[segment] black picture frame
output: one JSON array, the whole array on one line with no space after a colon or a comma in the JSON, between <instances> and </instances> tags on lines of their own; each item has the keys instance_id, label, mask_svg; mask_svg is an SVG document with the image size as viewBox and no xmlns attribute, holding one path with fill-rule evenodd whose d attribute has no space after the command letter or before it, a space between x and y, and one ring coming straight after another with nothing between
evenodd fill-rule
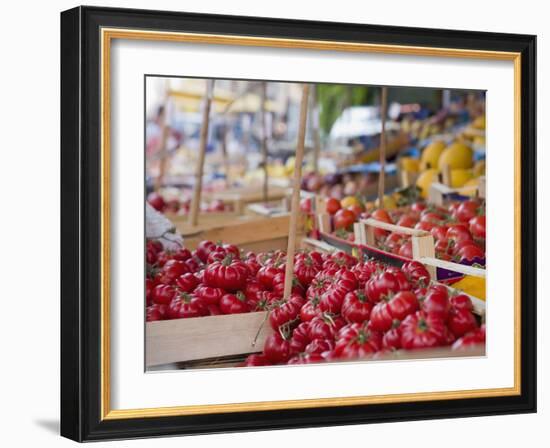
<instances>
[{"instance_id":1,"label":"black picture frame","mask_svg":"<svg viewBox=\"0 0 550 448\"><path fill-rule=\"evenodd\" d=\"M61 435L80 441L306 427L536 412L536 60L536 36L525 35L292 20L91 7L78 7L61 13L61 343ZM101 355L100 350L101 260L99 243L101 228L100 159L100 31L102 27L316 40L386 44L409 46L470 49L521 53L521 363L521 394L516 396L282 410L108 420L101 420Z\"/></svg>"}]
</instances>

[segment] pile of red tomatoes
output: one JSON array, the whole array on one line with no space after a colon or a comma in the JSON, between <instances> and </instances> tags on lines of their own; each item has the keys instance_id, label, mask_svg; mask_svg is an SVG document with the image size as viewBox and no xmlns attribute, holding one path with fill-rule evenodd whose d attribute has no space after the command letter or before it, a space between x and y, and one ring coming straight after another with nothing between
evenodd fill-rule
<instances>
[{"instance_id":1,"label":"pile of red tomatoes","mask_svg":"<svg viewBox=\"0 0 550 448\"><path fill-rule=\"evenodd\" d=\"M485 259L486 220L484 206L476 200L468 200L463 202L453 202L448 208L428 206L424 203L415 203L408 207L391 214L382 209L376 210L368 216L377 220L405 227L418 229L430 232L434 236L436 257L445 260L468 264L476 263L483 264ZM375 235L378 247L386 251L408 258L412 258L412 245L410 237L394 232L390 232L380 229L375 229Z\"/></svg>"},{"instance_id":2,"label":"pile of red tomatoes","mask_svg":"<svg viewBox=\"0 0 550 448\"><path fill-rule=\"evenodd\" d=\"M363 262L344 252L327 254L314 251L296 253L292 291L289 297L283 299L286 257L285 252L243 253L234 245L202 241L194 252L184 248L168 254L157 241L148 241L146 247L148 274L146 280L147 321L263 311L269 311L268 323L274 331L267 337L262 353L250 355L242 365L248 366L309 363L363 358L391 351L448 346L458 349L485 342L485 329L474 315L472 302L466 294L450 294L446 286L432 282L425 266L415 261L406 262L400 269L371 260Z\"/></svg>"}]
</instances>

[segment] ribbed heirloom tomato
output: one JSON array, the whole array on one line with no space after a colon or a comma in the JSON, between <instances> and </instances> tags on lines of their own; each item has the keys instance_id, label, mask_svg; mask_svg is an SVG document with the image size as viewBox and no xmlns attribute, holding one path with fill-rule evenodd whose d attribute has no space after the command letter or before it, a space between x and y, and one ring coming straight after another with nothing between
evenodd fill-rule
<instances>
[{"instance_id":1,"label":"ribbed heirloom tomato","mask_svg":"<svg viewBox=\"0 0 550 448\"><path fill-rule=\"evenodd\" d=\"M245 295L240 291L235 294L226 294L220 299L219 304L220 311L224 314L235 314L246 313L250 311L250 308Z\"/></svg>"},{"instance_id":2,"label":"ribbed heirloom tomato","mask_svg":"<svg viewBox=\"0 0 550 448\"><path fill-rule=\"evenodd\" d=\"M268 336L264 344L264 355L268 361L275 364L282 363L288 361L291 355L290 344L288 340L284 338L279 332L275 332Z\"/></svg>"},{"instance_id":3,"label":"ribbed heirloom tomato","mask_svg":"<svg viewBox=\"0 0 550 448\"><path fill-rule=\"evenodd\" d=\"M199 298L191 294L186 293L182 293L172 300L168 307L167 314L170 319L188 318L204 316L207 314L207 310L201 302Z\"/></svg>"},{"instance_id":4,"label":"ribbed heirloom tomato","mask_svg":"<svg viewBox=\"0 0 550 448\"><path fill-rule=\"evenodd\" d=\"M416 288L423 286L427 286L429 284L431 277L428 271L425 266L421 263L417 261L410 261L403 264L401 270L412 284Z\"/></svg>"},{"instance_id":5,"label":"ribbed heirloom tomato","mask_svg":"<svg viewBox=\"0 0 550 448\"><path fill-rule=\"evenodd\" d=\"M276 330L281 326L297 319L300 313L301 308L304 303L304 299L298 295L292 294L288 299L284 300L269 313L269 321L272 328Z\"/></svg>"},{"instance_id":6,"label":"ribbed heirloom tomato","mask_svg":"<svg viewBox=\"0 0 550 448\"><path fill-rule=\"evenodd\" d=\"M402 272L401 274L403 278L387 270L373 277L366 283L365 290L368 298L374 302L378 302L392 293L396 293L405 288L410 290L410 285Z\"/></svg>"},{"instance_id":7,"label":"ribbed heirloom tomato","mask_svg":"<svg viewBox=\"0 0 550 448\"><path fill-rule=\"evenodd\" d=\"M461 309L452 309L448 321L448 326L451 331L456 337L460 337L471 331L475 330L478 327L477 322L473 314L467 309L463 308Z\"/></svg>"},{"instance_id":8,"label":"ribbed heirloom tomato","mask_svg":"<svg viewBox=\"0 0 550 448\"><path fill-rule=\"evenodd\" d=\"M321 314L322 310L320 309L319 304L320 300L318 296L315 296L314 298L307 300L301 308L300 313L300 321L305 322L311 321L315 317Z\"/></svg>"},{"instance_id":9,"label":"ribbed heirloom tomato","mask_svg":"<svg viewBox=\"0 0 550 448\"><path fill-rule=\"evenodd\" d=\"M220 300L227 292L220 288L212 287L205 285L198 285L194 291L194 294L202 300L204 304L211 305L218 305Z\"/></svg>"},{"instance_id":10,"label":"ribbed heirloom tomato","mask_svg":"<svg viewBox=\"0 0 550 448\"><path fill-rule=\"evenodd\" d=\"M175 283L178 289L183 292L193 292L196 287L198 286L199 282L198 277L194 274L189 272L178 277L175 281Z\"/></svg>"},{"instance_id":11,"label":"ribbed heirloom tomato","mask_svg":"<svg viewBox=\"0 0 550 448\"><path fill-rule=\"evenodd\" d=\"M442 345L446 342L446 328L444 320L438 316L433 314L428 314L422 311L419 311L406 317L401 324L401 346L405 349L414 349L434 347Z\"/></svg>"},{"instance_id":12,"label":"ribbed heirloom tomato","mask_svg":"<svg viewBox=\"0 0 550 448\"><path fill-rule=\"evenodd\" d=\"M356 290L355 291L347 293L344 299L341 310L342 317L349 323L361 323L369 319L370 317L373 306L372 302L368 299L363 290Z\"/></svg>"},{"instance_id":13,"label":"ribbed heirloom tomato","mask_svg":"<svg viewBox=\"0 0 550 448\"><path fill-rule=\"evenodd\" d=\"M346 326L341 329L338 334L334 350L332 356L336 358L351 359L355 359L368 356L380 350L382 345L382 334L376 331L369 330L366 325L354 323Z\"/></svg>"},{"instance_id":14,"label":"ribbed heirloom tomato","mask_svg":"<svg viewBox=\"0 0 550 448\"><path fill-rule=\"evenodd\" d=\"M410 314L415 312L419 307L418 301L415 294L410 291L401 291L390 297L382 300L377 303L372 310L370 318L370 328L376 330L384 332L391 328L395 320L400 321L404 319Z\"/></svg>"},{"instance_id":15,"label":"ribbed heirloom tomato","mask_svg":"<svg viewBox=\"0 0 550 448\"><path fill-rule=\"evenodd\" d=\"M176 291L174 287L170 285L160 284L153 289L152 296L154 303L162 305L168 305L176 295Z\"/></svg>"},{"instance_id":16,"label":"ribbed heirloom tomato","mask_svg":"<svg viewBox=\"0 0 550 448\"><path fill-rule=\"evenodd\" d=\"M239 260L236 260L230 257L227 257L220 261L215 262L207 266L204 272L204 282L209 286L218 287L230 291L236 291L244 288L249 275L249 271L245 263Z\"/></svg>"}]
</instances>

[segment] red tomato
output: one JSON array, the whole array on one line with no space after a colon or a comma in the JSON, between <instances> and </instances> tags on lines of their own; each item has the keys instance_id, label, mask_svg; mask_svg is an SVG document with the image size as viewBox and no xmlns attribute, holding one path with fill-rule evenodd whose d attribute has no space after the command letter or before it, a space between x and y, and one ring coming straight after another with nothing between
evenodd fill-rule
<instances>
[{"instance_id":1,"label":"red tomato","mask_svg":"<svg viewBox=\"0 0 550 448\"><path fill-rule=\"evenodd\" d=\"M398 255L402 257L412 259L413 257L412 247L412 243L411 241L407 241L400 247L398 251Z\"/></svg>"},{"instance_id":2,"label":"red tomato","mask_svg":"<svg viewBox=\"0 0 550 448\"><path fill-rule=\"evenodd\" d=\"M304 302L303 298L297 295L291 295L288 299L281 302L278 306L271 310L269 317L269 321L272 328L276 330L283 325L291 322L297 320Z\"/></svg>"},{"instance_id":3,"label":"red tomato","mask_svg":"<svg viewBox=\"0 0 550 448\"><path fill-rule=\"evenodd\" d=\"M427 314L422 311L419 311L406 317L401 324L401 346L405 349L413 349L434 347L442 345L446 342L446 331L445 322L439 316L432 314Z\"/></svg>"},{"instance_id":4,"label":"red tomato","mask_svg":"<svg viewBox=\"0 0 550 448\"><path fill-rule=\"evenodd\" d=\"M342 328L338 334L333 354L334 358L351 359L355 359L368 356L380 350L382 346L382 337L381 333L367 329L365 325L354 323Z\"/></svg>"},{"instance_id":5,"label":"red tomato","mask_svg":"<svg viewBox=\"0 0 550 448\"><path fill-rule=\"evenodd\" d=\"M161 305L168 305L176 295L176 291L174 287L170 285L163 284L159 284L153 289L152 296L154 303Z\"/></svg>"},{"instance_id":6,"label":"red tomato","mask_svg":"<svg viewBox=\"0 0 550 448\"><path fill-rule=\"evenodd\" d=\"M183 293L173 299L169 305L167 310L167 314L170 319L189 318L205 316L208 312L198 297L191 294Z\"/></svg>"},{"instance_id":7,"label":"red tomato","mask_svg":"<svg viewBox=\"0 0 550 448\"><path fill-rule=\"evenodd\" d=\"M319 307L319 298L315 297L307 301L302 307L300 311L300 320L303 322L307 322L311 321L314 317L318 316L323 312Z\"/></svg>"},{"instance_id":8,"label":"red tomato","mask_svg":"<svg viewBox=\"0 0 550 448\"><path fill-rule=\"evenodd\" d=\"M460 337L471 331L475 330L478 327L477 322L472 312L467 309L453 309L450 315L448 322L448 326L451 331L456 337Z\"/></svg>"},{"instance_id":9,"label":"red tomato","mask_svg":"<svg viewBox=\"0 0 550 448\"><path fill-rule=\"evenodd\" d=\"M401 347L401 329L399 321L397 324L392 325L392 328L387 331L383 336L382 341L382 350L399 350Z\"/></svg>"},{"instance_id":10,"label":"red tomato","mask_svg":"<svg viewBox=\"0 0 550 448\"><path fill-rule=\"evenodd\" d=\"M389 214L386 210L382 209L376 209L371 215L372 218L385 223L393 224L393 222ZM386 231L382 229L376 228L375 227L374 234L376 238L384 238L389 232Z\"/></svg>"},{"instance_id":11,"label":"red tomato","mask_svg":"<svg viewBox=\"0 0 550 448\"><path fill-rule=\"evenodd\" d=\"M345 297L341 309L341 316L349 323L362 323L370 318L373 305L368 299L363 290L357 290L352 292L348 292Z\"/></svg>"},{"instance_id":12,"label":"red tomato","mask_svg":"<svg viewBox=\"0 0 550 448\"><path fill-rule=\"evenodd\" d=\"M471 261L477 258L484 258L485 254L483 250L478 246L474 243L463 246L458 252L461 262L466 261Z\"/></svg>"},{"instance_id":13,"label":"red tomato","mask_svg":"<svg viewBox=\"0 0 550 448\"><path fill-rule=\"evenodd\" d=\"M427 207L426 203L422 202L415 202L411 204L411 210L415 212L419 213L426 209Z\"/></svg>"},{"instance_id":14,"label":"red tomato","mask_svg":"<svg viewBox=\"0 0 550 448\"><path fill-rule=\"evenodd\" d=\"M358 283L361 288L364 288L366 283L372 276L376 272L378 265L372 261L368 261L363 263L359 263L352 267L351 270L354 274L357 279Z\"/></svg>"},{"instance_id":15,"label":"red tomato","mask_svg":"<svg viewBox=\"0 0 550 448\"><path fill-rule=\"evenodd\" d=\"M411 286L404 273L396 268L389 268L383 272L373 277L366 283L365 289L369 299L374 302L378 302L392 293L395 293L404 290L410 290Z\"/></svg>"},{"instance_id":16,"label":"red tomato","mask_svg":"<svg viewBox=\"0 0 550 448\"><path fill-rule=\"evenodd\" d=\"M205 240L199 243L196 250L196 254L200 260L204 263L206 263L209 253L214 250L216 246L213 242Z\"/></svg>"},{"instance_id":17,"label":"red tomato","mask_svg":"<svg viewBox=\"0 0 550 448\"><path fill-rule=\"evenodd\" d=\"M298 260L294 266L294 274L300 283L302 285L307 288L320 270L320 266L314 262L311 258L303 258L305 259Z\"/></svg>"},{"instance_id":18,"label":"red tomato","mask_svg":"<svg viewBox=\"0 0 550 448\"><path fill-rule=\"evenodd\" d=\"M331 313L336 314L340 313L343 302L345 296L349 290L336 284L323 293L320 299L320 308L323 312L327 312Z\"/></svg>"},{"instance_id":19,"label":"red tomato","mask_svg":"<svg viewBox=\"0 0 550 448\"><path fill-rule=\"evenodd\" d=\"M242 366L245 367L264 366L269 365L269 362L265 356L266 355L260 354L250 354L244 361Z\"/></svg>"},{"instance_id":20,"label":"red tomato","mask_svg":"<svg viewBox=\"0 0 550 448\"><path fill-rule=\"evenodd\" d=\"M284 294L285 280L285 273L284 271L275 275L273 279L273 286L272 291L277 297L282 298ZM292 281L291 293L301 296L305 296L305 289L294 275Z\"/></svg>"},{"instance_id":21,"label":"red tomato","mask_svg":"<svg viewBox=\"0 0 550 448\"><path fill-rule=\"evenodd\" d=\"M200 298L202 302L208 305L218 305L221 298L227 293L223 289L215 287L211 287L206 285L201 285L196 286L194 293L196 296Z\"/></svg>"},{"instance_id":22,"label":"red tomato","mask_svg":"<svg viewBox=\"0 0 550 448\"><path fill-rule=\"evenodd\" d=\"M311 342L309 335L309 322L302 322L292 331L292 335L289 342L290 350L291 354L301 353L305 351L306 346Z\"/></svg>"},{"instance_id":23,"label":"red tomato","mask_svg":"<svg viewBox=\"0 0 550 448\"><path fill-rule=\"evenodd\" d=\"M470 297L465 294L461 293L451 297L450 302L452 307L456 309L466 309L470 311L474 310L473 309L473 305L471 300Z\"/></svg>"},{"instance_id":24,"label":"red tomato","mask_svg":"<svg viewBox=\"0 0 550 448\"><path fill-rule=\"evenodd\" d=\"M357 262L357 258L342 251L337 251L329 256L323 263L322 268L326 270L329 269L338 269L344 267L352 268Z\"/></svg>"},{"instance_id":25,"label":"red tomato","mask_svg":"<svg viewBox=\"0 0 550 448\"><path fill-rule=\"evenodd\" d=\"M160 212L161 212L165 209L166 203L163 198L159 193L155 192L151 192L148 196L147 198L147 202L156 210Z\"/></svg>"},{"instance_id":26,"label":"red tomato","mask_svg":"<svg viewBox=\"0 0 550 448\"><path fill-rule=\"evenodd\" d=\"M392 298L388 300L383 300L377 303L372 310L370 320L370 328L376 330L384 332L390 330L395 320L400 321L404 319L409 315L415 312L419 307L418 301L414 293L407 291L401 291Z\"/></svg>"},{"instance_id":27,"label":"red tomato","mask_svg":"<svg viewBox=\"0 0 550 448\"><path fill-rule=\"evenodd\" d=\"M436 226L430 222L421 221L417 223L414 228L418 230L429 231L427 232L432 231L430 230Z\"/></svg>"},{"instance_id":28,"label":"red tomato","mask_svg":"<svg viewBox=\"0 0 550 448\"><path fill-rule=\"evenodd\" d=\"M472 200L468 200L463 202L457 207L455 212L454 217L461 222L468 223L470 219L477 215L480 207L477 201Z\"/></svg>"},{"instance_id":29,"label":"red tomato","mask_svg":"<svg viewBox=\"0 0 550 448\"><path fill-rule=\"evenodd\" d=\"M485 331L485 327L483 324L481 327L473 331L468 333L457 340L452 346L452 350L463 350L469 347L485 343L486 336Z\"/></svg>"},{"instance_id":30,"label":"red tomato","mask_svg":"<svg viewBox=\"0 0 550 448\"><path fill-rule=\"evenodd\" d=\"M204 274L204 282L209 286L218 287L230 291L235 291L243 289L245 287L247 279L250 273L245 263L239 260L232 259L231 257L227 257L222 261L218 261L206 267Z\"/></svg>"},{"instance_id":31,"label":"red tomato","mask_svg":"<svg viewBox=\"0 0 550 448\"><path fill-rule=\"evenodd\" d=\"M486 238L486 215L481 215L472 217L469 221L469 229L471 233L475 238L484 239Z\"/></svg>"},{"instance_id":32,"label":"red tomato","mask_svg":"<svg viewBox=\"0 0 550 448\"><path fill-rule=\"evenodd\" d=\"M334 344L333 340L329 339L315 339L306 346L304 351L308 354L312 354L321 355L323 358L328 355L330 351L334 349Z\"/></svg>"},{"instance_id":33,"label":"red tomato","mask_svg":"<svg viewBox=\"0 0 550 448\"><path fill-rule=\"evenodd\" d=\"M424 211L421 215L420 221L421 220L423 222L427 222L432 224L435 226L439 226L444 224L445 218L441 213L430 211Z\"/></svg>"},{"instance_id":34,"label":"red tomato","mask_svg":"<svg viewBox=\"0 0 550 448\"><path fill-rule=\"evenodd\" d=\"M446 233L446 237L447 239L456 243L461 243L472 240L472 237L467 227L461 224L453 224L448 226L448 229Z\"/></svg>"},{"instance_id":35,"label":"red tomato","mask_svg":"<svg viewBox=\"0 0 550 448\"><path fill-rule=\"evenodd\" d=\"M413 228L416 224L418 220L413 216L411 215L405 214L397 221L397 225L400 226L411 228Z\"/></svg>"},{"instance_id":36,"label":"red tomato","mask_svg":"<svg viewBox=\"0 0 550 448\"><path fill-rule=\"evenodd\" d=\"M291 355L290 344L288 340L283 338L279 332L275 332L268 336L264 344L264 355L266 359L270 362L275 364L282 363L288 361Z\"/></svg>"},{"instance_id":37,"label":"red tomato","mask_svg":"<svg viewBox=\"0 0 550 448\"><path fill-rule=\"evenodd\" d=\"M166 318L166 305L153 304L153 305L147 307L146 310L146 320L147 322L163 320Z\"/></svg>"},{"instance_id":38,"label":"red tomato","mask_svg":"<svg viewBox=\"0 0 550 448\"><path fill-rule=\"evenodd\" d=\"M330 214L330 215L334 215L337 211L341 209L341 205L339 200L335 198L328 198L326 202L326 212Z\"/></svg>"},{"instance_id":39,"label":"red tomato","mask_svg":"<svg viewBox=\"0 0 550 448\"><path fill-rule=\"evenodd\" d=\"M352 226L356 219L355 214L351 211L347 209L339 209L335 214L333 219L334 225L335 230L342 229L347 230L351 229Z\"/></svg>"},{"instance_id":40,"label":"red tomato","mask_svg":"<svg viewBox=\"0 0 550 448\"><path fill-rule=\"evenodd\" d=\"M240 291L235 294L226 294L222 296L219 302L219 306L220 310L223 314L238 314L250 312L250 308L245 295Z\"/></svg>"},{"instance_id":41,"label":"red tomato","mask_svg":"<svg viewBox=\"0 0 550 448\"><path fill-rule=\"evenodd\" d=\"M307 328L310 341L321 339L325 340L329 339L334 339L337 333L342 327L344 323L342 319L336 318L332 318L327 315L323 315L313 318L309 323Z\"/></svg>"},{"instance_id":42,"label":"red tomato","mask_svg":"<svg viewBox=\"0 0 550 448\"><path fill-rule=\"evenodd\" d=\"M435 240L446 239L447 227L443 225L439 225L441 226L434 226L429 230Z\"/></svg>"},{"instance_id":43,"label":"red tomato","mask_svg":"<svg viewBox=\"0 0 550 448\"><path fill-rule=\"evenodd\" d=\"M185 248L180 248L172 254L172 258L176 260L185 261L191 258L192 256L192 252Z\"/></svg>"},{"instance_id":44,"label":"red tomato","mask_svg":"<svg viewBox=\"0 0 550 448\"><path fill-rule=\"evenodd\" d=\"M162 268L160 274L160 279L162 283L166 284L170 284L174 283L177 278L182 275L190 271L190 270L186 263L182 261L176 260L171 259L166 262Z\"/></svg>"},{"instance_id":45,"label":"red tomato","mask_svg":"<svg viewBox=\"0 0 550 448\"><path fill-rule=\"evenodd\" d=\"M152 295L154 287L153 281L149 278L146 278L145 283L145 291L146 305L148 306L153 304L153 297Z\"/></svg>"},{"instance_id":46,"label":"red tomato","mask_svg":"<svg viewBox=\"0 0 550 448\"><path fill-rule=\"evenodd\" d=\"M267 265L260 268L257 274L257 278L263 287L269 290L273 289L273 280L276 275L280 273L284 274L284 270L278 267Z\"/></svg>"},{"instance_id":47,"label":"red tomato","mask_svg":"<svg viewBox=\"0 0 550 448\"><path fill-rule=\"evenodd\" d=\"M428 271L425 266L421 263L413 260L414 261L409 261L403 264L401 271L405 274L407 278L412 284L416 288L426 286L430 283L431 277Z\"/></svg>"},{"instance_id":48,"label":"red tomato","mask_svg":"<svg viewBox=\"0 0 550 448\"><path fill-rule=\"evenodd\" d=\"M180 276L176 279L175 283L177 287L180 291L189 293L194 291L194 289L199 285L199 281L195 274L191 273L187 273Z\"/></svg>"},{"instance_id":49,"label":"red tomato","mask_svg":"<svg viewBox=\"0 0 550 448\"><path fill-rule=\"evenodd\" d=\"M434 288L432 285L428 290L424 299L422 302L422 309L425 313L430 314L436 315L442 320L446 321L448 317L450 309L450 304L448 298L448 293L446 289L442 288Z\"/></svg>"},{"instance_id":50,"label":"red tomato","mask_svg":"<svg viewBox=\"0 0 550 448\"><path fill-rule=\"evenodd\" d=\"M257 279L249 279L246 284L244 291L243 291L248 301L257 301L258 297L258 293L265 291L263 287Z\"/></svg>"}]
</instances>

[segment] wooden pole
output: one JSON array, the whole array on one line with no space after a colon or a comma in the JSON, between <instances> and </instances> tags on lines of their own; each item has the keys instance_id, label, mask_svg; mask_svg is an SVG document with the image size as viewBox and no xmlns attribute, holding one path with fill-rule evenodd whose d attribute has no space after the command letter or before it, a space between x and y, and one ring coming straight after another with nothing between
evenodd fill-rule
<instances>
[{"instance_id":1,"label":"wooden pole","mask_svg":"<svg viewBox=\"0 0 550 448\"><path fill-rule=\"evenodd\" d=\"M292 289L294 262L294 258L296 243L296 236L299 212L300 200L300 187L302 167L304 151L309 91L310 85L305 83L302 87L302 94L300 114L299 130L295 158L295 163L293 183L293 189L291 201L290 223L287 252L287 256L285 273L284 296L285 299L289 297Z\"/></svg>"},{"instance_id":2,"label":"wooden pole","mask_svg":"<svg viewBox=\"0 0 550 448\"><path fill-rule=\"evenodd\" d=\"M225 176L225 184L227 188L230 186L230 169L228 156L227 145L227 136L228 130L227 119L222 129L221 141L221 145L223 161Z\"/></svg>"},{"instance_id":3,"label":"wooden pole","mask_svg":"<svg viewBox=\"0 0 550 448\"><path fill-rule=\"evenodd\" d=\"M378 190L378 199L379 207L382 208L384 203L385 183L385 176L386 154L386 126L387 104L387 87L382 87L381 96L381 131L379 153L379 158L380 168Z\"/></svg>"},{"instance_id":4,"label":"wooden pole","mask_svg":"<svg viewBox=\"0 0 550 448\"><path fill-rule=\"evenodd\" d=\"M161 128L161 137L159 147L159 153L160 157L159 164L159 174L155 180L155 184L154 186L156 192L161 189L164 183L164 179L166 170L167 156L168 156L167 151L168 151L167 144L170 133L170 127L168 123L168 112L170 92L169 79L165 80L165 87L163 111L160 124Z\"/></svg>"},{"instance_id":5,"label":"wooden pole","mask_svg":"<svg viewBox=\"0 0 550 448\"><path fill-rule=\"evenodd\" d=\"M314 141L313 160L313 169L316 174L319 170L319 159L321 146L320 141L320 121L318 101L318 89L317 85L314 85L312 90L313 108L313 114L312 118L313 126L313 137Z\"/></svg>"},{"instance_id":6,"label":"wooden pole","mask_svg":"<svg viewBox=\"0 0 550 448\"><path fill-rule=\"evenodd\" d=\"M261 128L262 136L261 143L263 159L263 169L264 173L263 190L263 199L264 203L268 203L268 184L269 180L268 175L268 160L267 137L266 108L267 94L267 86L266 82L261 82Z\"/></svg>"},{"instance_id":7,"label":"wooden pole","mask_svg":"<svg viewBox=\"0 0 550 448\"><path fill-rule=\"evenodd\" d=\"M209 122L209 118L214 86L214 80L207 80L207 90L203 107L202 124L200 136L200 142L198 159L196 169L195 182L190 217L190 224L195 227L198 223L198 216L200 208L203 172L208 136Z\"/></svg>"}]
</instances>

